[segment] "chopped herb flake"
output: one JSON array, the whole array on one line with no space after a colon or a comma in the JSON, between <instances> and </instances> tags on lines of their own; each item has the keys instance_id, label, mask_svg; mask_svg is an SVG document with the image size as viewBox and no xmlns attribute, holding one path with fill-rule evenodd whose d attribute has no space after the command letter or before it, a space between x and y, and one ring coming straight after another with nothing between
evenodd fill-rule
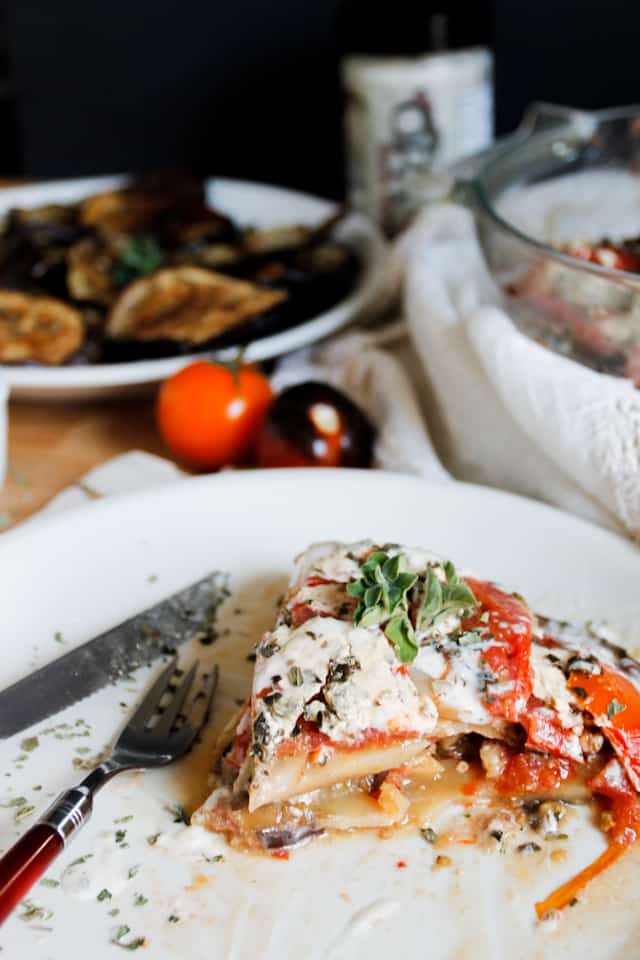
<instances>
[{"instance_id":1,"label":"chopped herb flake","mask_svg":"<svg viewBox=\"0 0 640 960\"><path fill-rule=\"evenodd\" d=\"M16 807L20 807L24 806L27 802L25 797L20 796L12 798L0 804L0 807L7 808Z\"/></svg>"},{"instance_id":2,"label":"chopped herb flake","mask_svg":"<svg viewBox=\"0 0 640 960\"><path fill-rule=\"evenodd\" d=\"M627 709L627 705L619 702L615 697L607 704L607 716L610 721L613 717Z\"/></svg>"},{"instance_id":3,"label":"chopped herb flake","mask_svg":"<svg viewBox=\"0 0 640 960\"><path fill-rule=\"evenodd\" d=\"M30 922L33 920L46 920L53 916L53 912L45 907L40 906L29 900L25 900L20 904L23 908L23 913L20 914L20 919L26 922Z\"/></svg>"},{"instance_id":4,"label":"chopped herb flake","mask_svg":"<svg viewBox=\"0 0 640 960\"><path fill-rule=\"evenodd\" d=\"M106 888L104 888L97 894L97 900L101 902L107 900L111 900L112 896L111 892Z\"/></svg>"},{"instance_id":5,"label":"chopped herb flake","mask_svg":"<svg viewBox=\"0 0 640 960\"><path fill-rule=\"evenodd\" d=\"M430 827L422 828L420 830L421 835L426 842L430 844L434 844L437 839L437 835L435 831Z\"/></svg>"},{"instance_id":6,"label":"chopped herb flake","mask_svg":"<svg viewBox=\"0 0 640 960\"><path fill-rule=\"evenodd\" d=\"M190 824L190 818L185 808L184 804L176 803L169 805L168 809L173 818L173 823L182 823L186 825Z\"/></svg>"},{"instance_id":7,"label":"chopped herb flake","mask_svg":"<svg viewBox=\"0 0 640 960\"><path fill-rule=\"evenodd\" d=\"M293 665L288 671L287 675L290 683L296 687L302 686L304 681L303 672L299 666Z\"/></svg>"},{"instance_id":8,"label":"chopped herb flake","mask_svg":"<svg viewBox=\"0 0 640 960\"><path fill-rule=\"evenodd\" d=\"M130 932L130 928L126 925L121 925L117 930L114 937L111 941L112 944L127 950L133 951L145 945L146 941L145 936L134 937L128 941L124 942L123 938L127 936Z\"/></svg>"},{"instance_id":9,"label":"chopped herb flake","mask_svg":"<svg viewBox=\"0 0 640 960\"><path fill-rule=\"evenodd\" d=\"M88 860L93 857L93 853L89 853L76 859L70 864L70 868L77 865L84 864Z\"/></svg>"}]
</instances>

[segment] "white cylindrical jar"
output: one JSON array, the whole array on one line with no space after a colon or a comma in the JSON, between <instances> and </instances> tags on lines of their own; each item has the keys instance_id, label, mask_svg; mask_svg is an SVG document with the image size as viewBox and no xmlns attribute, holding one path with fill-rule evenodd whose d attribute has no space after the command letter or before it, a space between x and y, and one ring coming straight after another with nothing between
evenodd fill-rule
<instances>
[{"instance_id":1,"label":"white cylindrical jar","mask_svg":"<svg viewBox=\"0 0 640 960\"><path fill-rule=\"evenodd\" d=\"M345 56L342 66L342 77L346 95L345 131L347 162L347 192L349 204L377 220L390 235L398 232L424 202L441 193L442 173L448 163L490 146L493 136L493 61L491 52L484 46L412 57L373 56L357 54Z\"/></svg>"}]
</instances>

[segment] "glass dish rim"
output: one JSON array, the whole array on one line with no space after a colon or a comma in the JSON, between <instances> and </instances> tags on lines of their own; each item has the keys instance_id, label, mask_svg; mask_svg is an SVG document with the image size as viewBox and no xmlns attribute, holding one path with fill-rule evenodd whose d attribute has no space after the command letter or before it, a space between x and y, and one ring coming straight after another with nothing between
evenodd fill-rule
<instances>
[{"instance_id":1,"label":"glass dish rim","mask_svg":"<svg viewBox=\"0 0 640 960\"><path fill-rule=\"evenodd\" d=\"M569 269L582 271L612 282L636 289L640 286L640 274L628 271L606 267L573 256L532 237L512 224L498 213L487 194L482 176L493 167L495 163L526 145L527 141L538 134L527 121L526 113L523 128L517 132L516 142L487 156L468 183L472 190L482 211L504 232L511 235L520 242ZM625 106L608 108L596 111L590 111L567 108L566 121L570 122L572 116L578 115L589 118L597 123L624 117L635 118L640 122L640 103ZM562 135L563 128L557 130L558 136ZM535 111L536 105L531 108Z\"/></svg>"}]
</instances>

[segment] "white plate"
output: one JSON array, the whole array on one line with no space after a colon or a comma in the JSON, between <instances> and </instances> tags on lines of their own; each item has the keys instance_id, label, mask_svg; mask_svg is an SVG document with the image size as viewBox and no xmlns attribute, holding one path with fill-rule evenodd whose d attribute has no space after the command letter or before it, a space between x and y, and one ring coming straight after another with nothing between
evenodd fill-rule
<instances>
[{"instance_id":1,"label":"white plate","mask_svg":"<svg viewBox=\"0 0 640 960\"><path fill-rule=\"evenodd\" d=\"M363 267L358 283L348 297L326 312L296 327L255 341L246 350L246 359L257 362L279 356L315 342L341 329L358 316L377 307L382 299L385 244L376 226L364 215L352 213L336 229L336 236L352 245L360 253ZM4 367L13 398L37 400L99 399L132 393L149 387L182 367L192 358L180 357L83 366L39 367ZM334 203L311 195L270 185L217 178L207 181L207 201L240 224L266 227L294 223L317 224L330 217L338 209ZM0 190L0 219L11 207L74 202L95 192L111 189L125 181L125 177L101 177L43 183ZM218 352L221 357L235 355L236 348Z\"/></svg>"},{"instance_id":2,"label":"white plate","mask_svg":"<svg viewBox=\"0 0 640 960\"><path fill-rule=\"evenodd\" d=\"M115 780L98 798L94 819L48 873L55 880L74 859L92 852L94 858L73 868L64 884L88 882L81 895L37 885L30 899L54 911L51 919L10 919L0 934L3 956L54 960L114 960L110 937L121 923L149 941L144 957L199 960L334 960L338 958L459 960L556 957L607 960L640 954L636 893L638 856L633 852L594 885L578 906L565 912L557 929L535 923L533 904L595 855L604 844L596 829L585 824L576 826L565 863L552 862L547 853L512 857L465 848L451 848L452 867L433 871L434 850L414 833L384 841L374 836L316 842L284 862L234 853L220 838L173 823L164 805L203 796L210 746L204 744L180 766L168 772L127 775ZM412 477L344 471L273 471L190 479L140 495L104 501L6 534L0 542L0 581L2 585L2 685L215 568L230 572L232 592L216 643L197 652L208 662L219 661L223 675L210 737L247 693L251 667L244 656L274 615L274 605L296 553L315 539L372 537L422 544L524 591L539 610L578 618L611 616L624 627L637 622L640 555L631 544L573 517L525 499L467 485L429 485ZM147 673L105 691L1 745L0 831L5 848L30 821L14 824L15 808L5 806L12 796L23 796L39 810L78 775L72 758L100 753L148 681ZM38 735L39 746L30 752L19 745L25 736ZM126 829L125 847L116 843L115 830ZM103 887L111 891L113 899L95 899ZM153 847L145 837L162 833ZM137 893L149 901L135 907ZM219 853L224 862L205 861Z\"/></svg>"}]
</instances>

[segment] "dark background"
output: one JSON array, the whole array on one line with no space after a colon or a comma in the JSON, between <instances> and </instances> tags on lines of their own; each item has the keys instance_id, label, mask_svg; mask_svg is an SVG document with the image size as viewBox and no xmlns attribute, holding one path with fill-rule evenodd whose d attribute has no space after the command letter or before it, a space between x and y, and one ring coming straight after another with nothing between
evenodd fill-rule
<instances>
[{"instance_id":1,"label":"dark background","mask_svg":"<svg viewBox=\"0 0 640 960\"><path fill-rule=\"evenodd\" d=\"M159 167L188 167L200 172L277 182L339 197L342 191L341 98L338 76L340 48L373 35L373 24L381 35L420 38L414 27L416 1L334 0L108 0L0 0L0 175L70 176ZM454 10L461 29L491 35L496 61L496 117L498 134L513 129L531 99L545 99L589 108L640 101L637 52L640 29L640 5L618 0L598 3L587 0L494 0L490 10L477 0ZM422 16L430 4L421 0Z\"/></svg>"}]
</instances>

